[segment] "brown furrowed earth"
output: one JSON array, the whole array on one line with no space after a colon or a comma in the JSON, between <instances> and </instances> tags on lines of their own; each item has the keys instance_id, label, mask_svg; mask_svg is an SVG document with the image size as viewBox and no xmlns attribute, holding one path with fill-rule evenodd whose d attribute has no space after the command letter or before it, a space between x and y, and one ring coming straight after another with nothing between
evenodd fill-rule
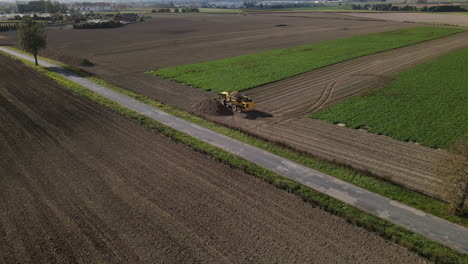
<instances>
[{"instance_id":1,"label":"brown furrowed earth","mask_svg":"<svg viewBox=\"0 0 468 264\"><path fill-rule=\"evenodd\" d=\"M85 58L96 65L84 68L96 74L105 80L188 111L190 107L213 94L143 73L147 71L173 66L219 59L274 49L318 42L352 36L417 26L411 24L363 18L356 18L338 14L297 14L213 15L196 14L156 15L148 21L110 30L48 30L48 49L41 54L77 66ZM0 44L16 45L17 32L0 33L8 39L0 39ZM289 26L277 27L281 23Z\"/></svg>"},{"instance_id":2,"label":"brown furrowed earth","mask_svg":"<svg viewBox=\"0 0 468 264\"><path fill-rule=\"evenodd\" d=\"M230 262L243 263L427 263L405 249L307 204L293 196L238 170L234 170L151 131L53 83L19 62L0 56L0 155L0 263L226 263Z\"/></svg>"},{"instance_id":3,"label":"brown furrowed earth","mask_svg":"<svg viewBox=\"0 0 468 264\"><path fill-rule=\"evenodd\" d=\"M355 17L360 17L374 19L378 19L395 21L406 22L404 21L425 23L444 25L457 25L464 26L468 27L468 14L432 13L433 14L423 13L405 13L389 12L384 13L349 13L348 15Z\"/></svg>"},{"instance_id":4,"label":"brown furrowed earth","mask_svg":"<svg viewBox=\"0 0 468 264\"><path fill-rule=\"evenodd\" d=\"M355 35L386 31L400 28L417 26L413 24L353 17L341 14L319 13L287 13L289 14L206 15L156 16L149 21L111 30L49 30L49 48L43 55L58 59L72 64L83 59L89 60L96 65L92 67L81 67L109 82L187 111L193 112L193 107L214 96L210 93L144 73L144 71L160 68L223 58L261 51L340 38ZM367 171L396 183L438 198L437 185L441 180L435 174L434 163L446 155L445 151L435 150L377 135L338 126L307 118L307 114L378 86L392 79L397 73L466 45L468 33L464 33L352 60L321 69L247 91L257 102L257 111L249 115L217 116L207 118L273 141L278 141L294 148L328 160L351 166L357 169ZM16 33L4 33L7 38L0 43L15 44ZM288 27L275 27L285 23Z\"/></svg>"}]
</instances>

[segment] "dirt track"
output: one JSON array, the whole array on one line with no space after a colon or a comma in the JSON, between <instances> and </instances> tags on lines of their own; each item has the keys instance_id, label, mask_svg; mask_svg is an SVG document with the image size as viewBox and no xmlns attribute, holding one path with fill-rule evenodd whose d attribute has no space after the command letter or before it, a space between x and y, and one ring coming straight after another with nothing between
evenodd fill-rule
<instances>
[{"instance_id":1,"label":"dirt track","mask_svg":"<svg viewBox=\"0 0 468 264\"><path fill-rule=\"evenodd\" d=\"M63 56L65 54L88 59L97 65L86 69L110 82L188 111L200 101L213 96L209 93L143 73L144 71L157 68L217 59L270 49L279 48L361 34L391 30L396 28L416 26L411 24L351 17L346 15L318 13L299 14L229 15L213 15L157 16L151 21L111 30L55 30L49 32L50 48L45 54L66 61L77 61ZM433 187L439 181L433 173L433 164L444 152L359 131L339 127L303 117L309 113L381 84L393 78L396 73L457 48L466 40L466 33L462 36L454 36L388 52L356 59L251 90L261 112L253 116L238 116L220 119L216 117L217 121L244 128L250 132L274 140L280 140L291 146L329 160L335 160L371 172L409 187L436 196ZM16 34L4 34L10 38L1 42L15 43ZM288 27L274 27L278 24L288 24ZM274 118L261 118L273 114Z\"/></svg>"},{"instance_id":2,"label":"dirt track","mask_svg":"<svg viewBox=\"0 0 468 264\"><path fill-rule=\"evenodd\" d=\"M423 263L424 261L405 250L325 212L311 207L295 197L241 172L231 169L158 135L146 130L98 105L56 86L22 65L0 55L0 149L0 256L0 263L134 263L139 262L204 263L245 262L266 263L278 262L287 263Z\"/></svg>"}]
</instances>

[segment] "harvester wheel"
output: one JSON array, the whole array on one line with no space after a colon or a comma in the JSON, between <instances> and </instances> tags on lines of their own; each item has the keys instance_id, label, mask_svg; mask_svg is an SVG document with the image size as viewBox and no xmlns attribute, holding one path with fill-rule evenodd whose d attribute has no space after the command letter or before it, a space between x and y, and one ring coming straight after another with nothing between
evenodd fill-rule
<instances>
[{"instance_id":1,"label":"harvester wheel","mask_svg":"<svg viewBox=\"0 0 468 264\"><path fill-rule=\"evenodd\" d=\"M233 111L237 111L237 107L234 105L232 105L232 109Z\"/></svg>"},{"instance_id":2,"label":"harvester wheel","mask_svg":"<svg viewBox=\"0 0 468 264\"><path fill-rule=\"evenodd\" d=\"M238 113L241 113L242 110L241 107L237 107L236 110Z\"/></svg>"}]
</instances>

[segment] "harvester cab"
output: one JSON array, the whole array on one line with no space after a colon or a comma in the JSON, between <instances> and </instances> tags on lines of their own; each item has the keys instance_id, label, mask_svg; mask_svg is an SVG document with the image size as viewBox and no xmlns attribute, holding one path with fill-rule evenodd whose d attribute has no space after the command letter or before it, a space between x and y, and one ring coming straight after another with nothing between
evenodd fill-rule
<instances>
[{"instance_id":1,"label":"harvester cab","mask_svg":"<svg viewBox=\"0 0 468 264\"><path fill-rule=\"evenodd\" d=\"M249 97L239 93L237 91L232 93L226 92L222 92L217 98L218 102L225 106L226 107L232 109L233 111L240 112L248 112L253 110L255 106L255 102Z\"/></svg>"}]
</instances>

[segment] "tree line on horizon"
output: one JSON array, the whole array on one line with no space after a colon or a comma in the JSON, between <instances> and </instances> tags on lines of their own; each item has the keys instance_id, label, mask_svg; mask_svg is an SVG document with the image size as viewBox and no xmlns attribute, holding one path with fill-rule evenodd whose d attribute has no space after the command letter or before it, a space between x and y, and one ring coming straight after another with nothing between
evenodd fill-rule
<instances>
[{"instance_id":1,"label":"tree line on horizon","mask_svg":"<svg viewBox=\"0 0 468 264\"><path fill-rule=\"evenodd\" d=\"M65 5L57 1L46 0L40 0L38 1L32 1L25 3L18 3L17 7L18 13L35 13L33 12L42 13L50 13L65 12L67 9Z\"/></svg>"},{"instance_id":2,"label":"tree line on horizon","mask_svg":"<svg viewBox=\"0 0 468 264\"><path fill-rule=\"evenodd\" d=\"M170 12L177 13L196 13L200 12L199 8L193 7L187 7L183 8L172 8L175 10L173 11L172 12L170 8L166 8L154 9L150 12L155 13L172 13Z\"/></svg>"}]
</instances>

